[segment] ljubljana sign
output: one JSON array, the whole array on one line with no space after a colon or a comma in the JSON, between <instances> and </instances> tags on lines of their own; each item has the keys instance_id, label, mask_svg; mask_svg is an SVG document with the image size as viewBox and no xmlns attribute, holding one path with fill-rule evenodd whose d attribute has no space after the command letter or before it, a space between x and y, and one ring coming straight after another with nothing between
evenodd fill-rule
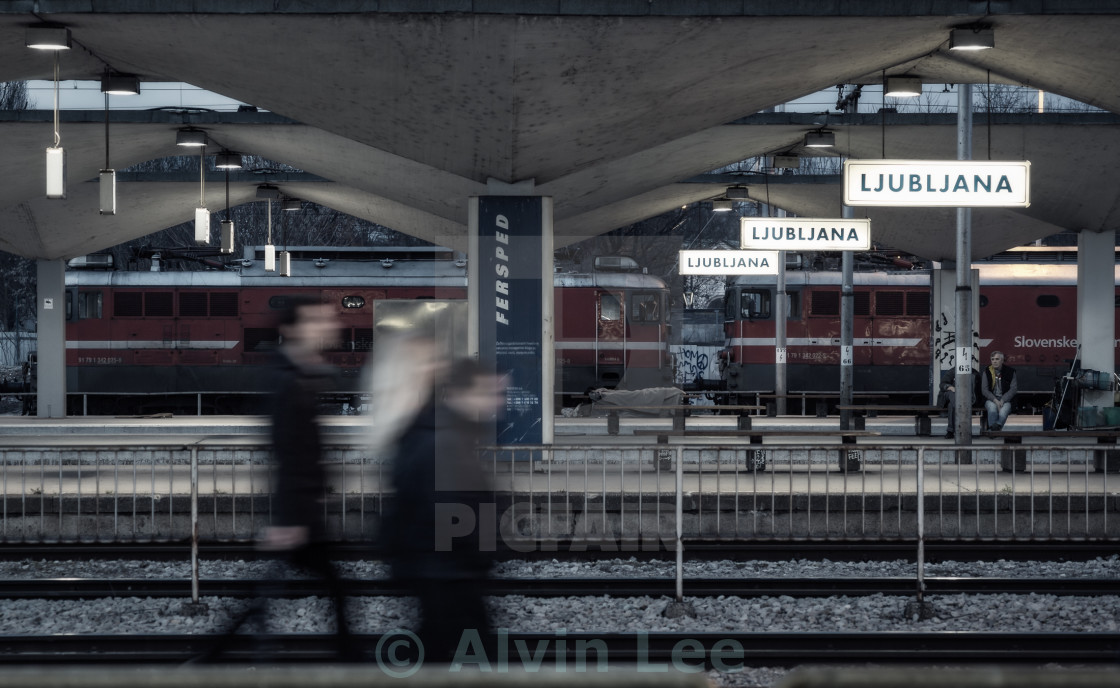
<instances>
[{"instance_id":1,"label":"ljubljana sign","mask_svg":"<svg viewBox=\"0 0 1120 688\"><path fill-rule=\"evenodd\" d=\"M741 218L741 249L801 250L840 251L847 250L870 250L870 221L866 219L823 219L775 217L771 218Z\"/></svg>"},{"instance_id":2,"label":"ljubljana sign","mask_svg":"<svg viewBox=\"0 0 1120 688\"><path fill-rule=\"evenodd\" d=\"M1027 207L1030 203L1030 161L989 161L849 160L844 162L843 183L843 204L850 206L969 207Z\"/></svg>"},{"instance_id":3,"label":"ljubljana sign","mask_svg":"<svg viewBox=\"0 0 1120 688\"><path fill-rule=\"evenodd\" d=\"M679 274L686 275L763 275L778 274L778 255L777 251L731 250L681 250L679 254Z\"/></svg>"}]
</instances>

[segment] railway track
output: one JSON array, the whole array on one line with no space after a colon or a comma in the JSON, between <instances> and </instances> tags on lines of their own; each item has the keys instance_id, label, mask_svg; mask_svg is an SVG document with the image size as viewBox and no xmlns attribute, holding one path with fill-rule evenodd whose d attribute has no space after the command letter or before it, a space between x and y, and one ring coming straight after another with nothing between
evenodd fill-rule
<instances>
[{"instance_id":1,"label":"railway track","mask_svg":"<svg viewBox=\"0 0 1120 688\"><path fill-rule=\"evenodd\" d=\"M839 596L894 595L903 596L916 594L916 580L912 577L867 577L863 578L727 578L685 579L683 594L687 597L733 596L737 597L786 596L798 598ZM39 579L0 579L0 599L90 599L124 597L183 598L191 595L192 585L190 579L112 579L43 578ZM1025 594L1091 596L1120 595L1120 579L926 577L924 594ZM490 595L522 595L536 597L600 596L628 597L649 596L675 596L675 582L671 579L626 579L596 578L526 579L497 578L489 582ZM327 594L327 588L317 580L287 579L281 584L270 580L206 579L199 582L199 596L228 597L253 597L266 590L268 596L292 598ZM390 580L348 580L352 596L394 596L408 594L404 588Z\"/></svg>"},{"instance_id":2,"label":"railway track","mask_svg":"<svg viewBox=\"0 0 1120 688\"><path fill-rule=\"evenodd\" d=\"M685 558L691 560L736 559L741 560L783 561L793 558L810 560L859 561L915 560L918 543L907 541L888 542L865 540L831 541L781 541L685 540ZM924 545L926 561L1049 561L1082 560L1116 555L1116 541L1005 542L979 539L974 541L928 542ZM7 542L0 550L0 560L43 559L112 559L189 560L191 544L180 542L152 542L118 543L111 542L33 543ZM611 540L579 542L558 541L540 545L531 551L498 550L496 559L534 560L539 559L597 560L634 557L640 560L673 558L675 552L662 546L650 548L644 543ZM259 552L250 542L205 543L199 547L200 559L226 559L253 560L274 558L272 554ZM367 543L338 543L332 553L340 560L375 559L380 555L377 546Z\"/></svg>"},{"instance_id":3,"label":"railway track","mask_svg":"<svg viewBox=\"0 0 1120 688\"><path fill-rule=\"evenodd\" d=\"M483 655L493 671L498 662L505 661L510 669L553 667L560 657L567 672L599 673L608 665L634 664L648 671L701 671L712 668L729 673L753 666L793 666L811 663L843 664L860 663L927 663L1072 664L1115 663L1120 655L1120 634L1116 633L829 632L679 633L508 633L497 635L493 647L504 648L505 655ZM181 664L195 660L212 648L216 637L201 635L146 634L142 635L107 635L5 636L0 639L0 665L124 663ZM308 634L239 635L220 655L223 662L289 663L334 661L331 636ZM360 635L355 638L367 661L403 674L410 666L379 661L378 650L384 651L389 642L408 638L408 634L397 631L379 635Z\"/></svg>"}]
</instances>

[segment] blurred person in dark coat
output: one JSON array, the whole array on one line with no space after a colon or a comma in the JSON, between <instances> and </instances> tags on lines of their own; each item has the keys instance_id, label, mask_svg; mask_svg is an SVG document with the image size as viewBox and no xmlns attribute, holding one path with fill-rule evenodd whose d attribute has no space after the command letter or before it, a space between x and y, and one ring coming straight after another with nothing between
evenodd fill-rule
<instances>
[{"instance_id":1,"label":"blurred person in dark coat","mask_svg":"<svg viewBox=\"0 0 1120 688\"><path fill-rule=\"evenodd\" d=\"M336 623L335 642L337 651L343 660L355 660L359 657L347 625L343 582L331 561L332 552L327 540L324 510L327 476L323 463L323 444L317 417L319 394L336 388L337 371L327 363L322 351L338 345L340 324L332 307L310 297L291 296L277 324L280 337L271 406L271 429L274 464L272 523L262 532L257 549L276 553L290 567L307 571L326 582L335 607ZM238 619L225 635L226 641L250 620L263 618L267 599L283 587L283 575L278 577ZM222 651L218 646L207 657L212 660Z\"/></svg>"},{"instance_id":2,"label":"blurred person in dark coat","mask_svg":"<svg viewBox=\"0 0 1120 688\"><path fill-rule=\"evenodd\" d=\"M385 515L381 531L393 577L405 585L419 600L421 617L419 636L427 659L438 663L451 660L464 638L464 631L473 631L484 644L489 639L490 626L484 598L487 577L496 547L497 526L490 483L478 460L475 448L485 423L492 423L495 413L504 403L503 390L496 376L484 374L472 361L459 361L448 370L442 384L435 379L434 391L399 438L391 472L396 495Z\"/></svg>"}]
</instances>

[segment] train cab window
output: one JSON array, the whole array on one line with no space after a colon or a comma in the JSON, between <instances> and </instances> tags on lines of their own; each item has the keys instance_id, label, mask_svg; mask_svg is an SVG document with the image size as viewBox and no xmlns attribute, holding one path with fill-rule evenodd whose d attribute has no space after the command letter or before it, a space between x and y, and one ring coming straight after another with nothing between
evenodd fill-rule
<instances>
[{"instance_id":1,"label":"train cab window","mask_svg":"<svg viewBox=\"0 0 1120 688\"><path fill-rule=\"evenodd\" d=\"M599 318L603 321L620 321L622 316L621 303L616 295L605 292L600 295L600 309Z\"/></svg>"},{"instance_id":2,"label":"train cab window","mask_svg":"<svg viewBox=\"0 0 1120 688\"><path fill-rule=\"evenodd\" d=\"M762 319L766 319L771 317L771 296L769 291L744 290L740 296L740 318L745 320Z\"/></svg>"},{"instance_id":3,"label":"train cab window","mask_svg":"<svg viewBox=\"0 0 1120 688\"><path fill-rule=\"evenodd\" d=\"M657 322L661 320L660 309L661 300L658 294L654 293L639 293L632 295L631 300L630 317L632 321L639 322Z\"/></svg>"},{"instance_id":4,"label":"train cab window","mask_svg":"<svg viewBox=\"0 0 1120 688\"><path fill-rule=\"evenodd\" d=\"M738 306L738 300L736 291L732 289L725 290L724 305L724 316L726 321L731 321L736 319Z\"/></svg>"},{"instance_id":5,"label":"train cab window","mask_svg":"<svg viewBox=\"0 0 1120 688\"><path fill-rule=\"evenodd\" d=\"M787 308L786 315L787 319L799 319L801 312L801 295L800 291L791 291L787 293Z\"/></svg>"},{"instance_id":6,"label":"train cab window","mask_svg":"<svg viewBox=\"0 0 1120 688\"><path fill-rule=\"evenodd\" d=\"M77 294L77 315L78 319L100 319L102 316L102 291L79 291Z\"/></svg>"},{"instance_id":7,"label":"train cab window","mask_svg":"<svg viewBox=\"0 0 1120 688\"><path fill-rule=\"evenodd\" d=\"M1055 295L1044 294L1038 296L1036 300L1036 305L1041 308L1054 308L1060 306L1060 301L1059 297Z\"/></svg>"}]
</instances>

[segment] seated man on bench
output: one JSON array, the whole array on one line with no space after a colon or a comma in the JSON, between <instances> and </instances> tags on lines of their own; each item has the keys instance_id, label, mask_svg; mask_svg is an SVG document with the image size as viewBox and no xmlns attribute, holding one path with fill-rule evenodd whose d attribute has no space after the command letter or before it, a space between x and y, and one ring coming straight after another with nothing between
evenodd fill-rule
<instances>
[{"instance_id":1,"label":"seated man on bench","mask_svg":"<svg viewBox=\"0 0 1120 688\"><path fill-rule=\"evenodd\" d=\"M990 358L991 365L983 370L981 378L981 391L987 413L988 427L989 431L997 431L1001 430L1011 412L1011 403L1017 392L1017 383L1015 371L1012 367L1004 365L1005 355L999 351L993 351Z\"/></svg>"}]
</instances>

